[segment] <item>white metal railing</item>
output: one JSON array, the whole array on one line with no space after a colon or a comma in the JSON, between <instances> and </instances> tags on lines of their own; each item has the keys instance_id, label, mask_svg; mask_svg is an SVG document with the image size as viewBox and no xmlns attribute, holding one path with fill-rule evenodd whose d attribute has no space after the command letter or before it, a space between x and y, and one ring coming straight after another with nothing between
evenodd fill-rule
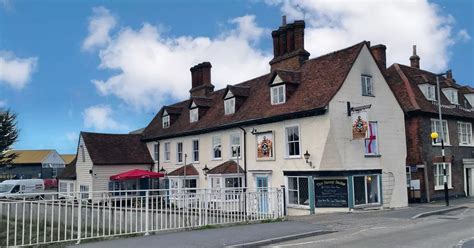
<instances>
[{"instance_id":1,"label":"white metal railing","mask_svg":"<svg viewBox=\"0 0 474 248\"><path fill-rule=\"evenodd\" d=\"M284 197L282 188L271 188L263 190L238 188L239 189L187 189L174 191L166 190L146 190L89 192L88 198L83 198L83 192L53 193L10 195L0 201L0 247L9 246L26 246L80 240L142 233L147 234L154 232L202 227L208 225L216 225L276 219L284 216Z\"/></svg>"}]
</instances>

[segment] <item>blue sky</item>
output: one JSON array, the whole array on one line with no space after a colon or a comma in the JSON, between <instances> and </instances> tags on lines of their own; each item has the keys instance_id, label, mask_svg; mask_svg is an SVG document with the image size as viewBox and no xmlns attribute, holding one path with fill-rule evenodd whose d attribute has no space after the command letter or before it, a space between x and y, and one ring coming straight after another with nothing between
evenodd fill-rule
<instances>
[{"instance_id":1,"label":"blue sky","mask_svg":"<svg viewBox=\"0 0 474 248\"><path fill-rule=\"evenodd\" d=\"M270 32L280 24L282 14L288 15L289 21L304 18L307 24L306 35L306 47L313 57L366 40L387 45L388 64L395 62L406 64L411 53L411 45L417 44L422 68L439 72L451 67L458 83L474 85L472 73L474 53L473 1L410 1L381 3L349 1L285 1L279 0L253 1L165 1L30 1L0 0L0 106L12 109L19 117L20 139L15 149L38 149L51 148L63 153L75 152L80 130L122 133L146 126L161 106L187 97L190 84L190 67L202 61L211 61L213 82L218 88L266 73L272 50Z\"/></svg>"}]
</instances>

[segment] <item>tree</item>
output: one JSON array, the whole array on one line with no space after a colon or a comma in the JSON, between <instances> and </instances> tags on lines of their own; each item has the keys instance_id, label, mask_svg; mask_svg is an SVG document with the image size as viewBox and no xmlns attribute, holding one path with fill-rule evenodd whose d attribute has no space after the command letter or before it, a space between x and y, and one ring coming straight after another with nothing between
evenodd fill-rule
<instances>
[{"instance_id":1,"label":"tree","mask_svg":"<svg viewBox=\"0 0 474 248\"><path fill-rule=\"evenodd\" d=\"M5 165L11 163L18 155L14 153L7 153L11 148L12 145L17 141L19 132L16 127L17 123L16 119L17 115L13 113L9 110L4 111L0 109L0 165Z\"/></svg>"}]
</instances>

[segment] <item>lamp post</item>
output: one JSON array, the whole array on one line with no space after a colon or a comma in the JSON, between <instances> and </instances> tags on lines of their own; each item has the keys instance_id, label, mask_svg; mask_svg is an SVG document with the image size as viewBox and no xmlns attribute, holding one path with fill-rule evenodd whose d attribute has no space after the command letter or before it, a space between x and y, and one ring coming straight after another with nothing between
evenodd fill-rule
<instances>
[{"instance_id":1,"label":"lamp post","mask_svg":"<svg viewBox=\"0 0 474 248\"><path fill-rule=\"evenodd\" d=\"M439 122L441 134L441 148L443 167L443 173L444 191L446 206L449 206L449 197L447 179L446 163L445 158L444 139L445 141L443 122L442 118L441 101L441 93L440 86L439 77L444 75L447 73L436 74L437 93L438 101L438 108ZM431 133L431 137L434 141L435 143L438 136L439 135L435 132Z\"/></svg>"}]
</instances>

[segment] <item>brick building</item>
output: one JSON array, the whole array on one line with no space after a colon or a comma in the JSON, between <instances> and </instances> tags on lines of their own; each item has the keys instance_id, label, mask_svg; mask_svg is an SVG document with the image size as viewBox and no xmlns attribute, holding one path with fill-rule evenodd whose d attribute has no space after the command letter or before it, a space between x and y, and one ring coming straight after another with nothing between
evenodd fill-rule
<instances>
[{"instance_id":1,"label":"brick building","mask_svg":"<svg viewBox=\"0 0 474 248\"><path fill-rule=\"evenodd\" d=\"M436 87L436 74L420 68L420 58L416 53L416 45L413 50L413 54L410 58L410 66L395 63L386 70L388 82L404 111L405 115L407 150L406 170L407 174L407 185L410 189L409 196L412 200L424 202L444 198L443 175L443 169L440 143L433 143L430 137L431 132L441 133L438 117L438 99ZM448 71L445 77L440 77L442 115L443 119L443 127L445 134L445 147L447 167L449 195L453 197L468 195L473 195L473 185L472 181L474 164L474 143L472 135L472 127L474 120L474 88L458 84L453 77L452 72Z\"/></svg>"}]
</instances>

